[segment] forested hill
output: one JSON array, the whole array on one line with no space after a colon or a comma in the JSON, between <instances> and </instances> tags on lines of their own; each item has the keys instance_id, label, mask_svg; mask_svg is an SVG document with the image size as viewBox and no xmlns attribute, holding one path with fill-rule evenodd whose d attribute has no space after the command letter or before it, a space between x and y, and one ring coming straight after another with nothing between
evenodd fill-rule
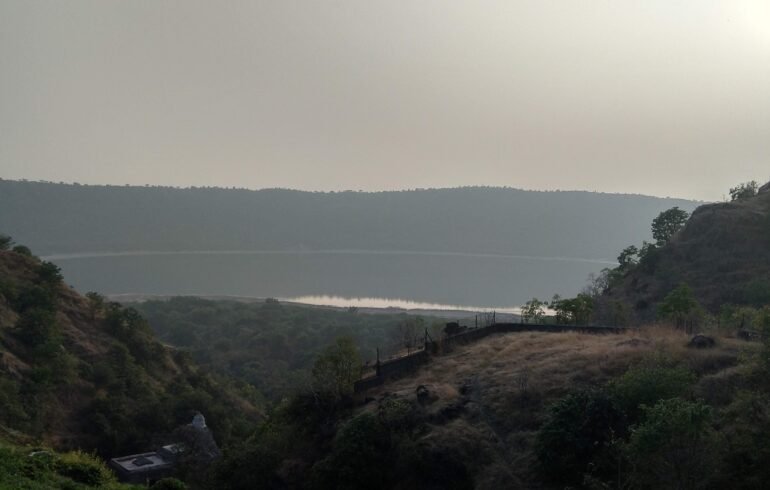
<instances>
[{"instance_id":1,"label":"forested hill","mask_svg":"<svg viewBox=\"0 0 770 490\"><path fill-rule=\"evenodd\" d=\"M64 283L57 266L31 255L27 247L19 246L7 251L0 246L0 443L8 433L48 444L58 449L96 450L104 457L147 450L198 411L205 414L217 440L223 447L248 435L262 416L250 398L252 390L223 379L218 379L198 368L185 352L167 347L157 341L145 320L133 309L107 302L94 292L83 298Z\"/></svg>"},{"instance_id":2,"label":"forested hill","mask_svg":"<svg viewBox=\"0 0 770 490\"><path fill-rule=\"evenodd\" d=\"M273 189L255 191L234 189L92 186L1 180L0 185L0 229L42 254L117 251L247 250L375 250L530 255L559 257L614 258L623 247L649 238L649 223L660 211L676 206L689 211L695 208L696 202L675 199L570 191L539 192L502 188L464 188L366 193L362 192L307 192Z\"/></svg>"},{"instance_id":3,"label":"forested hill","mask_svg":"<svg viewBox=\"0 0 770 490\"><path fill-rule=\"evenodd\" d=\"M604 299L619 300L633 306L640 318L647 319L654 317L658 303L682 283L690 288L699 304L714 313L727 305L740 305L760 308L770 303L770 181L756 192L729 202L703 205L694 212L681 230L672 236L669 242L658 248L653 248L636 264L629 264L604 295Z\"/></svg>"}]
</instances>

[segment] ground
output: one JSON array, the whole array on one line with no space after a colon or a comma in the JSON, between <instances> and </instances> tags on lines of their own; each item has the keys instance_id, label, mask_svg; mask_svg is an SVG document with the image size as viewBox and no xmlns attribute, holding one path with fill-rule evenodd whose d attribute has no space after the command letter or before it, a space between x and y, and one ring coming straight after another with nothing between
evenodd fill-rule
<instances>
[{"instance_id":1,"label":"ground","mask_svg":"<svg viewBox=\"0 0 770 490\"><path fill-rule=\"evenodd\" d=\"M622 374L632 365L652 356L661 356L689 368L698 378L694 395L717 403L724 385L729 385L740 369L739 359L756 351L758 345L731 338L718 337L715 349L687 349L689 336L680 331L665 327L647 327L621 334L546 333L542 332L503 334L492 336L437 357L414 374L391 382L363 394L368 401L361 411L375 411L389 400L402 398L414 402L427 422L428 429L422 437L422 443L459 455L466 461L472 461L476 488L535 488L539 486L534 468L536 463L532 450L535 432L544 419L547 407L558 398L577 388L602 385ZM428 393L423 390L419 402L416 390L423 385Z\"/></svg>"}]
</instances>

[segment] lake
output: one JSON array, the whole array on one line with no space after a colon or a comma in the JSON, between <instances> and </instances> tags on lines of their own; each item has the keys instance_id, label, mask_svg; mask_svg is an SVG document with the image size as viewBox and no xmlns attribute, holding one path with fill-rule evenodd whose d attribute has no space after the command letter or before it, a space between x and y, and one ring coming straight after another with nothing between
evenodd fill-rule
<instances>
[{"instance_id":1,"label":"lake","mask_svg":"<svg viewBox=\"0 0 770 490\"><path fill-rule=\"evenodd\" d=\"M314 304L345 306L447 309L451 308L513 310L531 298L550 299L553 294L568 296L577 294L587 283L588 275L613 264L608 261L583 259L438 253L339 251L315 252L151 252L62 255L46 257L61 267L67 281L81 292L96 291L108 295L179 295L228 296L262 298L268 297Z\"/></svg>"}]
</instances>

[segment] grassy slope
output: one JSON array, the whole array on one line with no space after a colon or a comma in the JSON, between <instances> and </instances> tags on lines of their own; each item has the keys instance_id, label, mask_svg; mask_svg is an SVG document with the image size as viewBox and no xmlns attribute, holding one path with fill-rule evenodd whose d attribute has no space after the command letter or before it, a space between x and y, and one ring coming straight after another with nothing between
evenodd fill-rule
<instances>
[{"instance_id":1,"label":"grassy slope","mask_svg":"<svg viewBox=\"0 0 770 490\"><path fill-rule=\"evenodd\" d=\"M143 488L132 485L119 484L109 469L99 460L86 454L75 452L61 454L53 451L37 448L6 445L0 442L0 490L46 490L57 489L80 490L92 489L113 490L127 490Z\"/></svg>"},{"instance_id":2,"label":"grassy slope","mask_svg":"<svg viewBox=\"0 0 770 490\"><path fill-rule=\"evenodd\" d=\"M39 284L38 270L42 264L37 258L0 250L0 398L7 408L0 415L0 425L5 425L5 431L19 431L54 447L96 449L106 454L148 448L155 436L188 421L193 410L216 411L210 422L216 435L223 438L238 430L238 423L259 418L259 413L246 399L199 370L190 360L158 343L140 318L128 330L120 334L109 325L107 309L94 310L88 300L62 283L53 288L58 348L54 355L59 367L52 374L44 371L52 360L35 355L34 349L22 341L15 326L21 315L19 297ZM117 309L119 319L127 310ZM15 413L8 413L12 405Z\"/></svg>"},{"instance_id":3,"label":"grassy slope","mask_svg":"<svg viewBox=\"0 0 770 490\"><path fill-rule=\"evenodd\" d=\"M655 304L662 300L668 292L683 282L690 285L700 303L714 312L727 303L760 306L770 301L770 189L766 185L757 196L741 201L703 205L695 210L684 228L647 263L643 263L628 273L619 285L613 287L606 295L607 299L619 299L634 307L642 320L654 318Z\"/></svg>"},{"instance_id":4,"label":"grassy slope","mask_svg":"<svg viewBox=\"0 0 770 490\"><path fill-rule=\"evenodd\" d=\"M720 337L716 348L708 350L692 350L685 347L689 337L677 331L650 326L640 332L604 336L573 333L521 333L497 335L458 349L444 356L436 358L414 375L391 382L365 395L374 399L362 407L362 411L376 412L384 402L398 398L414 401L416 388L424 384L437 399L421 409L430 422L428 432L422 436L422 443L439 451L455 453L472 468L476 488L537 488L541 485L535 472L536 462L533 451L535 433L545 419L546 407L564 395L580 387L597 386L623 374L631 365L651 356L663 356L692 370L699 377L693 394L717 406L729 402L731 393L744 377L745 367L739 363L739 357L757 351L758 345Z\"/></svg>"}]
</instances>

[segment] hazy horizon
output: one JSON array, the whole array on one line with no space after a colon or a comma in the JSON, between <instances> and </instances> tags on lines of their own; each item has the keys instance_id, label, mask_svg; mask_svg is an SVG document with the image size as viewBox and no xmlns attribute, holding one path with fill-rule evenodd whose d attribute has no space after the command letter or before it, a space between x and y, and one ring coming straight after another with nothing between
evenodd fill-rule
<instances>
[{"instance_id":1,"label":"hazy horizon","mask_svg":"<svg viewBox=\"0 0 770 490\"><path fill-rule=\"evenodd\" d=\"M541 190L568 189L718 201L738 182L770 179L770 5L765 1L534 2L524 1L361 2L348 0L331 4L309 2L93 1L50 2L5 0L0 7L0 178L107 184L287 188L302 190L392 190L486 185Z\"/></svg>"},{"instance_id":2,"label":"hazy horizon","mask_svg":"<svg viewBox=\"0 0 770 490\"><path fill-rule=\"evenodd\" d=\"M43 179L17 178L4 178L0 175L0 180L61 185L77 185L100 187L153 187L168 188L177 190L192 189L205 189L256 191L268 191L273 190L315 193L338 193L351 192L360 193L413 192L427 190L452 190L474 188L502 189L516 191L549 193L550 192L579 193L583 192L613 195L624 195L665 199L677 199L703 203L718 201L725 199L729 200L727 189L719 199L711 200L697 199L673 195L661 195L603 190L568 188L544 188L540 189L498 185L486 185L482 184L470 185L461 185L442 187L407 187L392 189L308 189L286 187L251 187L208 185L186 185L143 183L129 184L129 183L62 181L55 181Z\"/></svg>"}]
</instances>

